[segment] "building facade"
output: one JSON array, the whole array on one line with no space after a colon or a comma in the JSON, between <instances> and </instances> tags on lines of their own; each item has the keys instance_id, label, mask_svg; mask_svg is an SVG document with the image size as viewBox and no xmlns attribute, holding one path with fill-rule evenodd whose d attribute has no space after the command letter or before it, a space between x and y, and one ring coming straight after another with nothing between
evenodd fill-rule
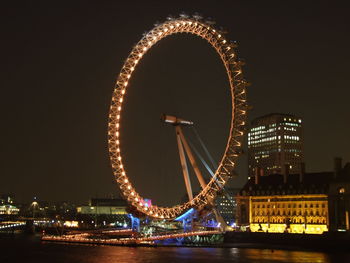
<instances>
[{"instance_id":1,"label":"building facade","mask_svg":"<svg viewBox=\"0 0 350 263\"><path fill-rule=\"evenodd\" d=\"M350 227L350 190L350 163L345 164L342 168L342 162L340 158L336 158L334 164L334 178L329 187L328 198L329 202L330 224L330 230L337 231L349 231Z\"/></svg>"},{"instance_id":2,"label":"building facade","mask_svg":"<svg viewBox=\"0 0 350 263\"><path fill-rule=\"evenodd\" d=\"M324 173L320 174L290 175L286 179L287 175L274 174L267 176L255 176L251 178L240 192L237 198L239 215L238 220L239 225L248 227L251 232L269 232L274 233L279 232L320 234L328 230L329 226L327 193L328 189L328 183L333 174L331 173Z\"/></svg>"},{"instance_id":3,"label":"building facade","mask_svg":"<svg viewBox=\"0 0 350 263\"><path fill-rule=\"evenodd\" d=\"M91 224L96 226L99 225L107 225L119 227L126 227L130 225L130 217L128 211L127 212L128 206L127 201L122 199L108 198L94 198L96 199L91 199L89 205L81 206L77 207L78 218L80 222L83 222L87 225Z\"/></svg>"},{"instance_id":4,"label":"building facade","mask_svg":"<svg viewBox=\"0 0 350 263\"><path fill-rule=\"evenodd\" d=\"M263 176L257 175L250 178L237 197L237 223L242 227L248 229L253 232L290 233L298 233L321 234L327 231L349 231L350 191L350 162L336 172L329 172L285 175L277 174L272 174L268 176Z\"/></svg>"},{"instance_id":5,"label":"building facade","mask_svg":"<svg viewBox=\"0 0 350 263\"><path fill-rule=\"evenodd\" d=\"M13 196L5 194L0 194L0 216L3 215L18 215L19 213L19 208L14 204L14 200Z\"/></svg>"},{"instance_id":6,"label":"building facade","mask_svg":"<svg viewBox=\"0 0 350 263\"><path fill-rule=\"evenodd\" d=\"M216 207L218 211L227 224L231 226L235 224L236 220L236 210L237 204L235 196L236 196L240 189L229 188L226 190L220 195L218 195L215 201Z\"/></svg>"},{"instance_id":7,"label":"building facade","mask_svg":"<svg viewBox=\"0 0 350 263\"><path fill-rule=\"evenodd\" d=\"M254 119L252 122L248 134L248 172L250 177L258 173L261 175L266 175L274 173L278 173L282 174L286 172L285 170L288 169L290 173L299 173L302 168L303 156L302 119L296 116L288 114L273 113Z\"/></svg>"}]
</instances>

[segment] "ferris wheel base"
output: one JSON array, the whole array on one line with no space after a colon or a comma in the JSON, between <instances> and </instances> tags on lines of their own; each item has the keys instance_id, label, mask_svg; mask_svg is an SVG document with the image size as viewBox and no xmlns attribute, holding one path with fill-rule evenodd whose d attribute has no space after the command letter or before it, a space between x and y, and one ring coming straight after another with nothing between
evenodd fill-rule
<instances>
[{"instance_id":1,"label":"ferris wheel base","mask_svg":"<svg viewBox=\"0 0 350 263\"><path fill-rule=\"evenodd\" d=\"M201 228L201 230L206 229L220 229L221 232L226 232L230 227L226 223L216 208L212 207L213 208L207 209L197 210L193 208L190 209L175 219L173 220L178 222L182 222L184 231L192 231L196 228Z\"/></svg>"}]
</instances>

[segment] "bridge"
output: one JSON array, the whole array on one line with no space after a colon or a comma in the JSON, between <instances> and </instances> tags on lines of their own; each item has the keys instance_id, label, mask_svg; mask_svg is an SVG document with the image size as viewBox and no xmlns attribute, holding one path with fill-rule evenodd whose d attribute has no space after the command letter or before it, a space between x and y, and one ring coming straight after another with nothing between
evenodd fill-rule
<instances>
[{"instance_id":1,"label":"bridge","mask_svg":"<svg viewBox=\"0 0 350 263\"><path fill-rule=\"evenodd\" d=\"M35 226L36 227L51 227L55 224L54 223L51 219L41 218L35 218L37 219L31 218L18 218L17 220L9 221L4 221L0 222L0 232L6 232L20 230L26 230L26 231L30 230L34 231Z\"/></svg>"},{"instance_id":2,"label":"bridge","mask_svg":"<svg viewBox=\"0 0 350 263\"><path fill-rule=\"evenodd\" d=\"M1 222L0 225L0 231L11 231L17 229L23 228L26 224L26 222L24 221L8 221L4 222Z\"/></svg>"}]
</instances>

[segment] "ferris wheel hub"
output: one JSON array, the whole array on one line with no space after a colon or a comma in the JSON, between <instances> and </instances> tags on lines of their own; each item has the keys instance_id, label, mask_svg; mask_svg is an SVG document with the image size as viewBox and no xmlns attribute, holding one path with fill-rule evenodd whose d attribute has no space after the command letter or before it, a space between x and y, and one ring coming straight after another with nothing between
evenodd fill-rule
<instances>
[{"instance_id":1,"label":"ferris wheel hub","mask_svg":"<svg viewBox=\"0 0 350 263\"><path fill-rule=\"evenodd\" d=\"M162 121L165 123L171 124L175 126L177 125L181 125L188 126L194 125L195 124L191 121L186 120L176 117L177 116L167 115L163 114L161 118L161 122Z\"/></svg>"}]
</instances>

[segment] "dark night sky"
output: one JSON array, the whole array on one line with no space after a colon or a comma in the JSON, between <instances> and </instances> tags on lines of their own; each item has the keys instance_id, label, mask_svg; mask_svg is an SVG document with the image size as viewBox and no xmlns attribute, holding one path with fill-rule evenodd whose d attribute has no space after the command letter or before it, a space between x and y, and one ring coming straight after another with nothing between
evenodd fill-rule
<instances>
[{"instance_id":1,"label":"dark night sky","mask_svg":"<svg viewBox=\"0 0 350 263\"><path fill-rule=\"evenodd\" d=\"M115 78L133 45L141 38L143 32L150 30L156 21L163 21L169 14L178 15L182 10L190 14L198 12L215 20L229 31L228 38L239 42L239 56L246 60L245 76L253 84L248 89L249 104L253 106L248 119L272 112L294 113L304 119L305 159L308 171L332 170L332 157L339 156L350 162L350 119L349 98L350 62L349 5L333 1L179 1L9 1L0 9L1 47L1 168L0 193L13 193L21 201L30 200L34 195L43 200L67 200L82 202L93 196L104 196L117 193L109 163L107 145L107 116ZM176 114L195 121L199 132L216 159L222 154L227 134L229 111L228 84L219 59L211 47L204 41L188 35L171 36L160 42L144 57L132 80L125 104L123 143L127 170L140 192L161 204L174 204L184 194L173 128L160 124L159 117L162 112ZM246 159L243 155L237 169L241 176L230 184L235 187L241 186L246 177Z\"/></svg>"}]
</instances>

